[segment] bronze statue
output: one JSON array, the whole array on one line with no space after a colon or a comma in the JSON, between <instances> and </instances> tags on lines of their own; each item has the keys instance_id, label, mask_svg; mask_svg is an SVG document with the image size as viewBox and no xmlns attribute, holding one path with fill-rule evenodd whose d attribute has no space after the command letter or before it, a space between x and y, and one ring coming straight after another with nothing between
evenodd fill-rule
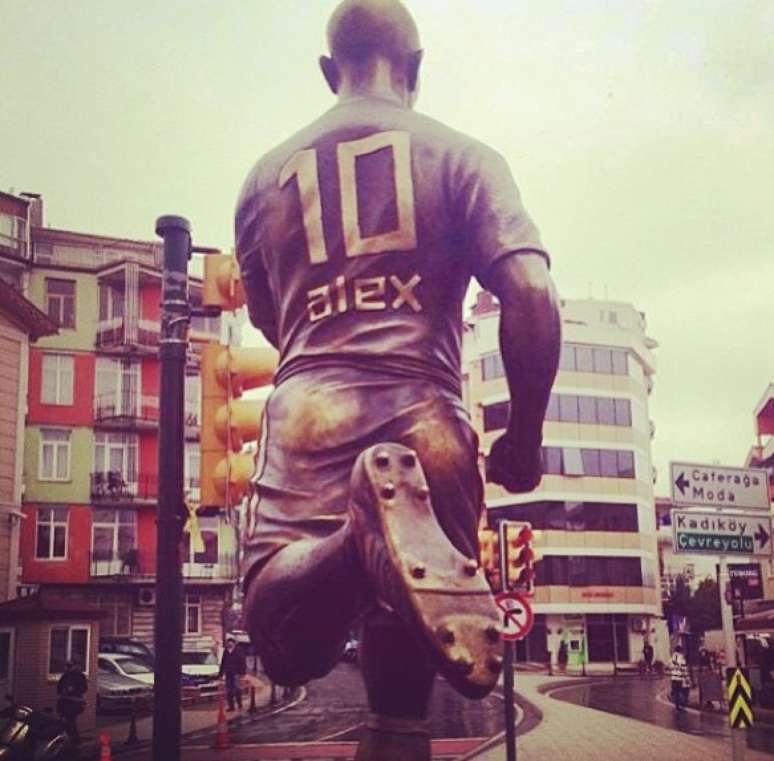
<instances>
[{"instance_id":1,"label":"bronze statue","mask_svg":"<svg viewBox=\"0 0 774 761\"><path fill-rule=\"evenodd\" d=\"M414 111L422 53L416 24L399 0L344 0L327 25L330 54L319 59L323 75L338 101L330 110L258 161L244 184L236 212L236 244L251 320L281 352L274 389L267 401L245 546L244 581L248 627L268 675L282 685L298 685L327 674L336 664L353 623L362 617L362 668L370 709L357 759L423 761L431 757L426 712L436 672L467 697L483 697L494 687L502 667L499 617L477 560L477 529L483 502L483 487L477 465L478 441L461 402L460 355L463 301L471 276L497 296L501 305L500 341L513 407L507 431L492 447L488 469L493 479L515 493L532 490L541 480L541 425L559 358L560 320L547 255L503 158L486 146Z\"/></svg>"}]
</instances>

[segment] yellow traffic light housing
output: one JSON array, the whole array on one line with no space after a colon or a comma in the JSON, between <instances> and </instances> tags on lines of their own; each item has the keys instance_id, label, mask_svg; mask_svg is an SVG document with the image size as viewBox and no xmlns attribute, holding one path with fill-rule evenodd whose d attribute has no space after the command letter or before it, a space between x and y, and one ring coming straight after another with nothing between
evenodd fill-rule
<instances>
[{"instance_id":1,"label":"yellow traffic light housing","mask_svg":"<svg viewBox=\"0 0 774 761\"><path fill-rule=\"evenodd\" d=\"M263 401L239 398L245 390L271 384L279 353L273 348L230 347L217 343L207 343L204 348L201 363L201 377L202 413L200 455L201 479L200 502L201 506L215 506L229 508L239 503L247 490L254 468L252 454L241 451L245 443L258 439L260 435L260 422L263 406Z\"/></svg>"},{"instance_id":2,"label":"yellow traffic light housing","mask_svg":"<svg viewBox=\"0 0 774 761\"><path fill-rule=\"evenodd\" d=\"M202 306L207 307L217 307L226 311L234 311L245 304L245 297L238 263L234 255L220 255L209 255L204 258L204 275L202 287Z\"/></svg>"},{"instance_id":3,"label":"yellow traffic light housing","mask_svg":"<svg viewBox=\"0 0 774 761\"><path fill-rule=\"evenodd\" d=\"M522 591L530 595L534 593L535 564L539 558L533 547L534 535L530 524L503 520L501 534L503 540L504 564L507 589Z\"/></svg>"},{"instance_id":4,"label":"yellow traffic light housing","mask_svg":"<svg viewBox=\"0 0 774 761\"><path fill-rule=\"evenodd\" d=\"M500 564L499 541L498 536L496 531L486 528L480 528L478 532L480 566L483 570L493 592L502 591Z\"/></svg>"}]
</instances>

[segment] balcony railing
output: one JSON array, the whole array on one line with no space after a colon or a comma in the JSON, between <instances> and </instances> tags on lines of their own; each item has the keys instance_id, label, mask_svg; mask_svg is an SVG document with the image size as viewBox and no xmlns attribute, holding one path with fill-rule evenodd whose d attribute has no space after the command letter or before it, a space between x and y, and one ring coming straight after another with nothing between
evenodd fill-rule
<instances>
[{"instance_id":1,"label":"balcony railing","mask_svg":"<svg viewBox=\"0 0 774 761\"><path fill-rule=\"evenodd\" d=\"M22 262L28 262L30 259L30 251L26 240L15 236L0 232L0 253L7 255Z\"/></svg>"},{"instance_id":2,"label":"balcony railing","mask_svg":"<svg viewBox=\"0 0 774 761\"><path fill-rule=\"evenodd\" d=\"M146 579L155 575L149 570L154 567L153 558L148 550L140 548L133 548L123 552L99 550L92 548L90 555L90 575L95 578L104 577L142 578ZM233 580L237 578L237 564L235 555L223 553L212 563L202 562L182 562L183 577L191 579Z\"/></svg>"},{"instance_id":3,"label":"balcony railing","mask_svg":"<svg viewBox=\"0 0 774 761\"><path fill-rule=\"evenodd\" d=\"M158 478L156 474L145 475L127 474L114 470L95 472L91 473L91 499L102 504L106 503L121 504L136 502L156 501L158 493Z\"/></svg>"},{"instance_id":4,"label":"balcony railing","mask_svg":"<svg viewBox=\"0 0 774 761\"><path fill-rule=\"evenodd\" d=\"M163 253L161 247L145 250L136 250L113 248L99 248L68 246L40 242L35 245L34 257L37 264L49 264L95 270L111 264L123 261L131 261L149 267L160 270L162 266Z\"/></svg>"},{"instance_id":5,"label":"balcony railing","mask_svg":"<svg viewBox=\"0 0 774 761\"><path fill-rule=\"evenodd\" d=\"M97 323L96 342L97 348L118 350L128 348L142 348L155 351L158 349L160 338L160 326L158 322L152 320L138 319L130 319L123 317L115 317L107 320L101 320Z\"/></svg>"},{"instance_id":6,"label":"balcony railing","mask_svg":"<svg viewBox=\"0 0 774 761\"><path fill-rule=\"evenodd\" d=\"M123 421L139 423L157 424L159 417L159 401L157 397L140 394L130 388L122 392L112 392L95 396L94 417L96 422L106 423Z\"/></svg>"},{"instance_id":7,"label":"balcony railing","mask_svg":"<svg viewBox=\"0 0 774 761\"><path fill-rule=\"evenodd\" d=\"M122 552L99 550L92 548L90 555L90 576L95 577L114 577L118 576L129 577L148 576L147 570L151 567L151 557L147 550L142 550L138 548L133 548Z\"/></svg>"}]
</instances>

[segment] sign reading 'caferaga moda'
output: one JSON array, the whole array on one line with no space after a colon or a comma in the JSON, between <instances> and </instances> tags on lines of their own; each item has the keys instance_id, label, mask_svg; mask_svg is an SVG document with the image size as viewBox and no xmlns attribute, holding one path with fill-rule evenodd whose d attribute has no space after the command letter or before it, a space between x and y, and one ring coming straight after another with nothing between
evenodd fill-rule
<instances>
[{"instance_id":1,"label":"sign reading 'caferaga moda'","mask_svg":"<svg viewBox=\"0 0 774 761\"><path fill-rule=\"evenodd\" d=\"M728 466L675 462L670 462L670 483L672 503L679 506L692 505L707 507L758 508L769 510L770 502L768 487L768 475L765 470L756 468L740 468Z\"/></svg>"},{"instance_id":2,"label":"sign reading 'caferaga moda'","mask_svg":"<svg viewBox=\"0 0 774 761\"><path fill-rule=\"evenodd\" d=\"M670 512L673 531L674 552L680 554L702 554L748 556L766 555L772 555L772 526L771 519L758 513L725 513L675 509Z\"/></svg>"}]
</instances>

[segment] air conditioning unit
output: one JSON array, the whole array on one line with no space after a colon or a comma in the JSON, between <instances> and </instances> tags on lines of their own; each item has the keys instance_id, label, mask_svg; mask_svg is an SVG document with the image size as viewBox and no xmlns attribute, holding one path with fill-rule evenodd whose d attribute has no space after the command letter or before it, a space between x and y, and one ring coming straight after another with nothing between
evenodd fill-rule
<instances>
[{"instance_id":1,"label":"air conditioning unit","mask_svg":"<svg viewBox=\"0 0 774 761\"><path fill-rule=\"evenodd\" d=\"M643 632L647 631L647 623L645 618L640 616L630 616L630 625L631 631L636 633Z\"/></svg>"},{"instance_id":2,"label":"air conditioning unit","mask_svg":"<svg viewBox=\"0 0 774 761\"><path fill-rule=\"evenodd\" d=\"M151 606L155 605L156 599L156 593L154 588L141 588L137 594L137 603L141 606Z\"/></svg>"}]
</instances>

